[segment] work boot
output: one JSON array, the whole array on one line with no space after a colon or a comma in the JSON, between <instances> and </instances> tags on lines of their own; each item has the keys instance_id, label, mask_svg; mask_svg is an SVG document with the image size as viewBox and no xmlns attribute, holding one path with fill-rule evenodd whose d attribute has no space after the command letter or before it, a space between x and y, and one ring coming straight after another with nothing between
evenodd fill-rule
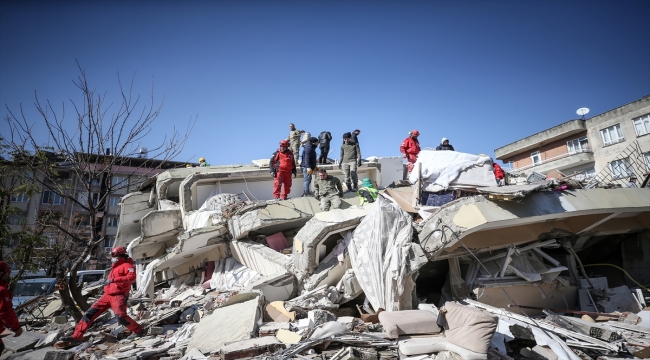
<instances>
[{"instance_id":1,"label":"work boot","mask_svg":"<svg viewBox=\"0 0 650 360\"><path fill-rule=\"evenodd\" d=\"M350 192L352 191L352 187L351 183L346 183L346 188L347 188L346 192Z\"/></svg>"},{"instance_id":2,"label":"work boot","mask_svg":"<svg viewBox=\"0 0 650 360\"><path fill-rule=\"evenodd\" d=\"M66 346L76 346L82 343L83 342L75 339L71 336L65 336L61 338L60 338L58 342L61 343L67 343Z\"/></svg>"}]
</instances>

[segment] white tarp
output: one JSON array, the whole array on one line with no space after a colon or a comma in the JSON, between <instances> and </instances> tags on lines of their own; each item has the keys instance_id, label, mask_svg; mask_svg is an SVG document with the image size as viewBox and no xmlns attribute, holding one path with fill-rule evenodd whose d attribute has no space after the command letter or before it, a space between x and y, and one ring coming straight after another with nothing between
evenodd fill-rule
<instances>
[{"instance_id":1,"label":"white tarp","mask_svg":"<svg viewBox=\"0 0 650 360\"><path fill-rule=\"evenodd\" d=\"M261 275L253 270L248 268L231 257L227 258L221 259L215 262L215 268L210 281L210 285L211 289L216 289L222 291L228 291L237 288L246 288Z\"/></svg>"},{"instance_id":2,"label":"white tarp","mask_svg":"<svg viewBox=\"0 0 650 360\"><path fill-rule=\"evenodd\" d=\"M492 171L491 166L492 162L490 157L452 151L438 151L424 150L419 153L416 163L416 169L418 162L421 166L422 181L432 183L429 185L436 189L425 191L438 191L445 190L449 187L450 183L458 179L461 173L473 167L482 167L477 171L466 172L471 179L464 179L459 182L466 187L477 181L476 187L495 185L494 175L487 181L485 173L489 175ZM417 180L417 174L414 170L409 176L409 181L414 184Z\"/></svg>"},{"instance_id":3,"label":"white tarp","mask_svg":"<svg viewBox=\"0 0 650 360\"><path fill-rule=\"evenodd\" d=\"M184 219L185 223L186 231L214 225L225 220L225 219L222 215L222 211L225 206L242 201L240 197L236 194L221 193L216 195L216 189L210 193L209 197L197 211L187 214Z\"/></svg>"},{"instance_id":4,"label":"white tarp","mask_svg":"<svg viewBox=\"0 0 650 360\"><path fill-rule=\"evenodd\" d=\"M397 205L386 199L380 193L374 205L354 232L353 238L348 248L353 269L357 279L366 296L375 310L381 307L387 311L395 311L402 310L400 299L404 292L404 286L410 276L407 267L412 238L411 218Z\"/></svg>"}]
</instances>

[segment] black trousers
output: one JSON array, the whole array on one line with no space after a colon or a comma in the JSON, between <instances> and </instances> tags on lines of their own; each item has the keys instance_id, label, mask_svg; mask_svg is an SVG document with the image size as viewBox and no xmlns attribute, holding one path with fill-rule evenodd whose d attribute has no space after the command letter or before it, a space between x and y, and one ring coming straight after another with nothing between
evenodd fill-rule
<instances>
[{"instance_id":1,"label":"black trousers","mask_svg":"<svg viewBox=\"0 0 650 360\"><path fill-rule=\"evenodd\" d=\"M320 153L318 160L318 163L321 164L325 164L327 160L328 152L329 154L330 146L328 145L321 145L320 147L319 145Z\"/></svg>"}]
</instances>

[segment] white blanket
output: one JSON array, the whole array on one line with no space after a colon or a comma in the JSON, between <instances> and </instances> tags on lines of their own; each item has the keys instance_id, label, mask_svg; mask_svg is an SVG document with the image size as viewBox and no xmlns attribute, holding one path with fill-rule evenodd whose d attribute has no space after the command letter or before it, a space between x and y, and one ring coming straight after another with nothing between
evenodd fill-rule
<instances>
[{"instance_id":1,"label":"white blanket","mask_svg":"<svg viewBox=\"0 0 650 360\"><path fill-rule=\"evenodd\" d=\"M439 186L442 190L446 190L451 182L457 179L462 172L474 166L491 165L491 158L487 156L482 156L452 151L438 151L424 150L419 153L415 167L417 170L418 162L421 166L422 181L429 182ZM414 170L409 176L409 181L414 184L417 180L417 174Z\"/></svg>"}]
</instances>

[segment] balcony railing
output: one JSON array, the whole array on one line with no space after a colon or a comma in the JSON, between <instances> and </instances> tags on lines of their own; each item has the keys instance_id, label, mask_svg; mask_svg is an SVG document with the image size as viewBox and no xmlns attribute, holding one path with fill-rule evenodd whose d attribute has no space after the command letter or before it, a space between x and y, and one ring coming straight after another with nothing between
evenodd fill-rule
<instances>
[{"instance_id":1,"label":"balcony railing","mask_svg":"<svg viewBox=\"0 0 650 360\"><path fill-rule=\"evenodd\" d=\"M545 159L533 164L528 165L521 167L510 169L505 170L510 173L514 173L533 168L537 166L557 160L581 153L594 153L590 148L586 147L586 148L565 153L560 155Z\"/></svg>"}]
</instances>

